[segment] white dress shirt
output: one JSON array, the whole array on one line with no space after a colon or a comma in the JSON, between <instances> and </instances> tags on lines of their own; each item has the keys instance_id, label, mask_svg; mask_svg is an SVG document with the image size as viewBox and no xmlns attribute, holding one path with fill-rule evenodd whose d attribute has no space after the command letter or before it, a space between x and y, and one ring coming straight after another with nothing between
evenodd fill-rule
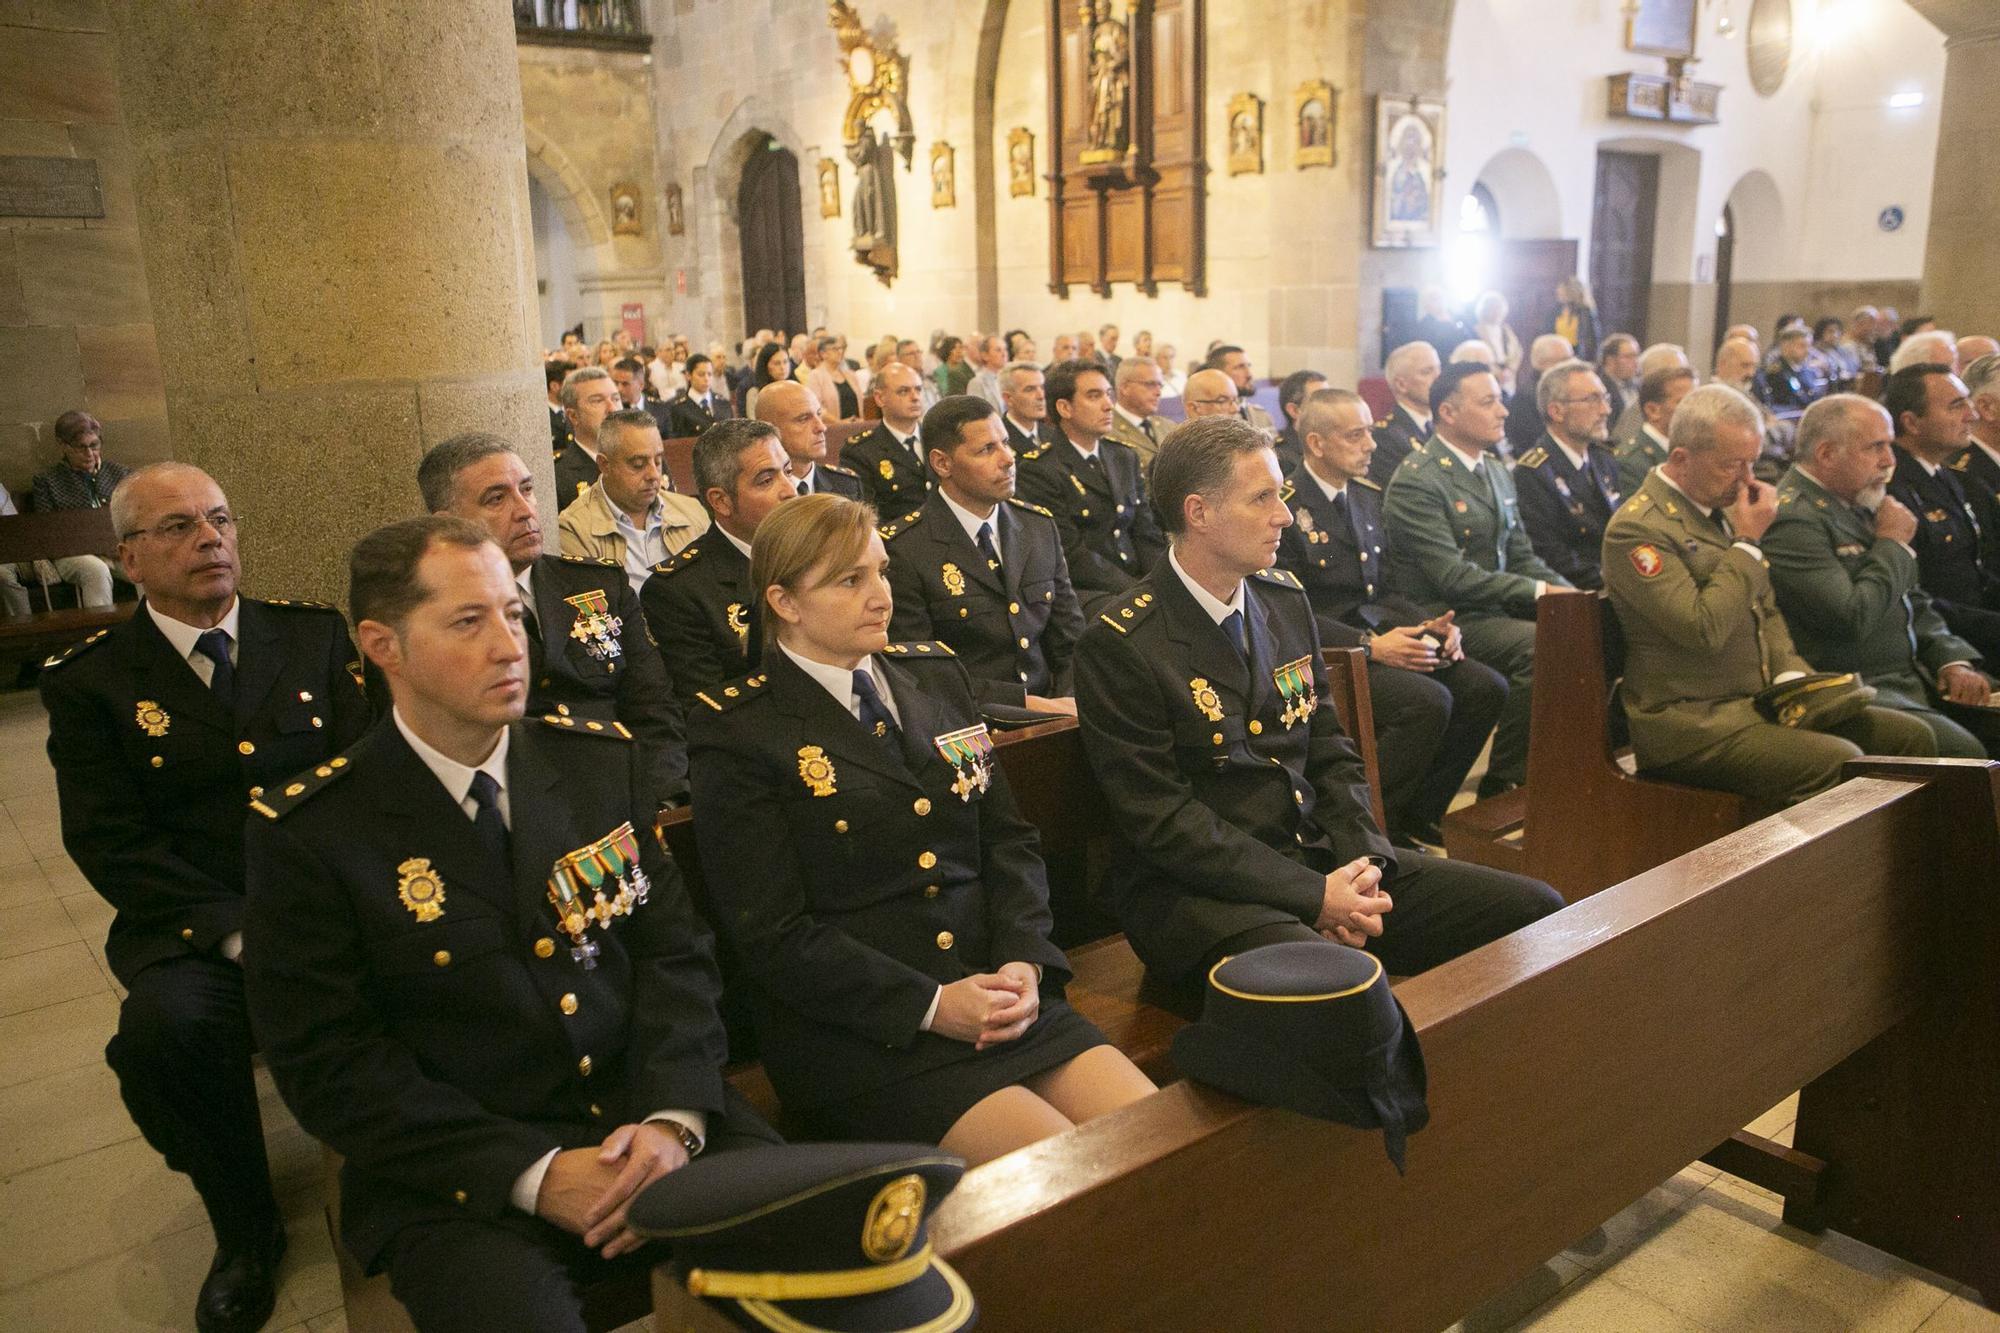
<instances>
[{"instance_id":1,"label":"white dress shirt","mask_svg":"<svg viewBox=\"0 0 2000 1333\"><path fill-rule=\"evenodd\" d=\"M1227 603L1217 599L1188 574L1178 561L1176 550L1170 546L1168 554L1171 568L1200 606L1219 628L1231 613L1242 615L1247 629L1247 615L1243 584L1240 580Z\"/></svg>"},{"instance_id":2,"label":"white dress shirt","mask_svg":"<svg viewBox=\"0 0 2000 1333\"><path fill-rule=\"evenodd\" d=\"M646 525L642 531L621 508L614 504L610 506L618 532L624 540L624 566L628 581L635 594L639 592L654 566L665 561L670 556L664 537L664 508L657 498L646 516Z\"/></svg>"},{"instance_id":3,"label":"white dress shirt","mask_svg":"<svg viewBox=\"0 0 2000 1333\"><path fill-rule=\"evenodd\" d=\"M940 488L938 492L973 544L977 546L977 533L982 526L989 528L996 553L1001 550L1001 538L997 504L985 517L978 516L957 503L947 492Z\"/></svg>"},{"instance_id":4,"label":"white dress shirt","mask_svg":"<svg viewBox=\"0 0 2000 1333\"><path fill-rule=\"evenodd\" d=\"M1476 457L1461 450L1439 434L1438 441L1470 471L1483 480L1490 492L1494 494L1497 502L1497 491L1493 491L1493 484L1485 470L1486 467L1505 467L1504 463L1490 451L1484 451ZM1549 585L1543 580L1534 580L1534 596L1538 598L1546 593Z\"/></svg>"},{"instance_id":5,"label":"white dress shirt","mask_svg":"<svg viewBox=\"0 0 2000 1333\"><path fill-rule=\"evenodd\" d=\"M149 600L145 605L156 626L206 687L212 683L214 663L207 655L196 651L197 640L206 630L177 620L161 611ZM239 636L238 630L241 601L233 598L229 609L215 627L223 630L228 640L228 651L233 667L240 657Z\"/></svg>"}]
</instances>

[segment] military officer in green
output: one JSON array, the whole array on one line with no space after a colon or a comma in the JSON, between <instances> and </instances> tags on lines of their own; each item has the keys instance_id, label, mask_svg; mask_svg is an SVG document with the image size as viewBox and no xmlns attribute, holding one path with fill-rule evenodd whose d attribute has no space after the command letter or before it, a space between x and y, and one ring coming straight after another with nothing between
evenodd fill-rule
<instances>
[{"instance_id":1,"label":"military officer in green","mask_svg":"<svg viewBox=\"0 0 2000 1333\"><path fill-rule=\"evenodd\" d=\"M1844 761L1862 754L1930 755L1937 749L1928 729L1910 715L1875 706L1827 731L1782 726L1765 719L1752 700L1766 687L1813 671L1792 644L1759 543L1777 513L1775 489L1750 475L1761 448L1762 416L1753 402L1728 386L1712 385L1691 392L1673 420L1668 457L1612 517L1604 541L1603 577L1628 647L1622 691L1638 766L1646 775L1789 805L1837 784Z\"/></svg>"},{"instance_id":2,"label":"military officer in green","mask_svg":"<svg viewBox=\"0 0 2000 1333\"><path fill-rule=\"evenodd\" d=\"M1636 494L1648 472L1668 457L1670 424L1679 403L1696 385L1695 374L1685 364L1652 370L1642 380L1635 408L1641 415L1632 438L1616 444L1617 479L1620 492L1626 495Z\"/></svg>"},{"instance_id":3,"label":"military officer in green","mask_svg":"<svg viewBox=\"0 0 2000 1333\"><path fill-rule=\"evenodd\" d=\"M1931 728L1942 756L1976 758L2000 755L2000 715L1986 710L1992 684L1979 668L1980 654L1950 632L1918 582L1919 566L1913 547L1917 518L1885 491L1894 471L1893 426L1883 407L1859 395L1839 394L1819 400L1800 418L1795 463L1778 484L1778 514L1763 541L1779 603L1805 657L1823 670L1854 671L1878 691L1879 704L1909 712Z\"/></svg>"},{"instance_id":4,"label":"military officer in green","mask_svg":"<svg viewBox=\"0 0 2000 1333\"><path fill-rule=\"evenodd\" d=\"M1479 788L1482 797L1500 794L1525 782L1533 670L1536 600L1549 589L1573 586L1536 554L1520 517L1513 481L1492 448L1503 439L1507 410L1491 369L1473 361L1447 366L1432 386L1433 437L1398 466L1384 495L1383 516L1391 537L1387 566L1388 584L1435 616L1456 609L1466 654L1507 676L1511 691L1499 719L1490 766Z\"/></svg>"}]
</instances>

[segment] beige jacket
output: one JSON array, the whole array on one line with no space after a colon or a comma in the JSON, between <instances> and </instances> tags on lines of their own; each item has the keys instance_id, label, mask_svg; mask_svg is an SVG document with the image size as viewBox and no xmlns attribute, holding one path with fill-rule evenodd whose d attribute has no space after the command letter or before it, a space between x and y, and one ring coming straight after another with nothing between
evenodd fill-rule
<instances>
[{"instance_id":1,"label":"beige jacket","mask_svg":"<svg viewBox=\"0 0 2000 1333\"><path fill-rule=\"evenodd\" d=\"M615 510L600 479L561 512L559 518L560 552L566 558L614 561L622 567L626 567L625 539L619 530ZM668 557L676 555L709 528L711 522L704 508L695 500L677 493L663 491L658 497L662 507L662 536Z\"/></svg>"}]
</instances>

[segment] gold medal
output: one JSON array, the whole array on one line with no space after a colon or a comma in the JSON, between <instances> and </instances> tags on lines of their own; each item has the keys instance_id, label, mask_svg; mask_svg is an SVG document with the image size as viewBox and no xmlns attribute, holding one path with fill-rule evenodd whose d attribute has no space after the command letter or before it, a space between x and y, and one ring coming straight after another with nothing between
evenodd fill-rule
<instances>
[{"instance_id":1,"label":"gold medal","mask_svg":"<svg viewBox=\"0 0 2000 1333\"><path fill-rule=\"evenodd\" d=\"M941 577L947 594L952 597L961 597L965 595L966 585L964 575L956 564L947 562L941 566Z\"/></svg>"},{"instance_id":2,"label":"gold medal","mask_svg":"<svg viewBox=\"0 0 2000 1333\"><path fill-rule=\"evenodd\" d=\"M1206 678L1197 677L1189 681L1194 704L1206 719L1211 722L1222 721L1223 715L1218 696Z\"/></svg>"},{"instance_id":3,"label":"gold medal","mask_svg":"<svg viewBox=\"0 0 2000 1333\"><path fill-rule=\"evenodd\" d=\"M826 797L836 794L834 767L821 746L805 746L798 750L800 776L810 789L813 797Z\"/></svg>"},{"instance_id":4,"label":"gold medal","mask_svg":"<svg viewBox=\"0 0 2000 1333\"><path fill-rule=\"evenodd\" d=\"M878 464L879 475L885 480L893 480L895 468L891 460L884 458Z\"/></svg>"},{"instance_id":5,"label":"gold medal","mask_svg":"<svg viewBox=\"0 0 2000 1333\"><path fill-rule=\"evenodd\" d=\"M154 700L139 700L136 704L136 723L152 738L164 737L168 732L171 720L168 714Z\"/></svg>"},{"instance_id":6,"label":"gold medal","mask_svg":"<svg viewBox=\"0 0 2000 1333\"><path fill-rule=\"evenodd\" d=\"M400 900L419 922L432 922L442 916L446 896L441 877L432 868L428 858L411 858L397 866L400 877L397 892Z\"/></svg>"},{"instance_id":7,"label":"gold medal","mask_svg":"<svg viewBox=\"0 0 2000 1333\"><path fill-rule=\"evenodd\" d=\"M731 602L726 609L727 624L737 637L740 643L747 643L748 625L746 608L741 603Z\"/></svg>"}]
</instances>

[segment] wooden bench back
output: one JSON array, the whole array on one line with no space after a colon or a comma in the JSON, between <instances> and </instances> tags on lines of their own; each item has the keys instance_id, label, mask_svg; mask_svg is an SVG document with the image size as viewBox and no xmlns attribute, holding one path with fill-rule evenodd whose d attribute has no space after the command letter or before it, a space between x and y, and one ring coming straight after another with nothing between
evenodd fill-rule
<instances>
[{"instance_id":1,"label":"wooden bench back","mask_svg":"<svg viewBox=\"0 0 2000 1333\"><path fill-rule=\"evenodd\" d=\"M663 441L665 449L665 468L674 490L681 494L699 499L695 487L692 459L695 437L675 437ZM830 422L827 427L827 462L839 465L842 448L854 437L872 430L877 423L869 421Z\"/></svg>"},{"instance_id":2,"label":"wooden bench back","mask_svg":"<svg viewBox=\"0 0 2000 1333\"><path fill-rule=\"evenodd\" d=\"M115 561L118 543L108 508L38 512L0 516L0 563L14 563L89 554Z\"/></svg>"}]
</instances>

